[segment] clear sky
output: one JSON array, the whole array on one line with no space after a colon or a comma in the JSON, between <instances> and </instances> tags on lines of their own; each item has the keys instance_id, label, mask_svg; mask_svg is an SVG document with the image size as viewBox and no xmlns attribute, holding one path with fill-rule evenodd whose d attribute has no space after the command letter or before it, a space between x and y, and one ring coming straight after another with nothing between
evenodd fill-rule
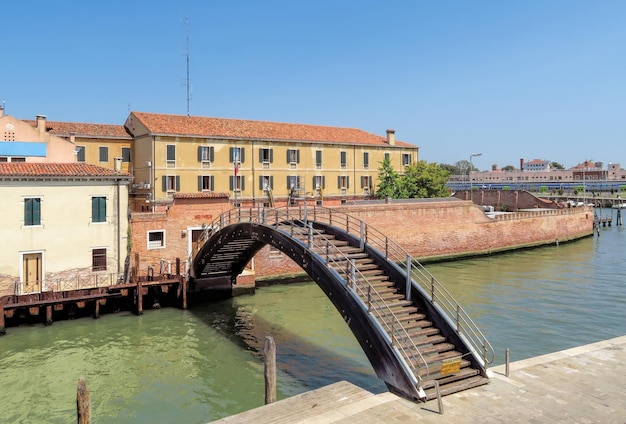
<instances>
[{"instance_id":1,"label":"clear sky","mask_svg":"<svg viewBox=\"0 0 626 424\"><path fill-rule=\"evenodd\" d=\"M0 62L0 99L5 101L6 114L32 120L38 113L59 121L122 124L130 110L160 113L187 114L187 50L192 94L188 109L192 115L353 127L384 136L386 128L395 128L397 139L420 146L420 160L450 164L469 159L470 153L483 153L472 162L483 171L495 164L519 166L519 159L546 159L571 167L587 159L626 166L625 124L626 94L626 1L528 0L509 1L355 0L184 0L165 2L127 0L87 1L3 1L1 8L2 56Z\"/></svg>"}]
</instances>

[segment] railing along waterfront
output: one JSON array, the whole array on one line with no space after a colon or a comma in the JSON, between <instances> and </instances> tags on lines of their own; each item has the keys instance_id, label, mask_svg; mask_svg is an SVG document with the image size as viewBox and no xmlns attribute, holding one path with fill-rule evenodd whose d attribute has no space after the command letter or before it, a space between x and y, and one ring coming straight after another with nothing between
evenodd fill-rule
<instances>
[{"instance_id":1,"label":"railing along waterfront","mask_svg":"<svg viewBox=\"0 0 626 424\"><path fill-rule=\"evenodd\" d=\"M42 287L35 293L44 292L59 292L73 290L100 288L104 288L114 285L119 284L120 278L117 273L106 273L104 274L95 274L84 276L75 276L68 278L59 278L28 282L35 287ZM20 295L31 294L28 292L24 292L24 283L16 279L13 283L14 291L14 295Z\"/></svg>"},{"instance_id":2,"label":"railing along waterfront","mask_svg":"<svg viewBox=\"0 0 626 424\"><path fill-rule=\"evenodd\" d=\"M243 222L251 222L271 227L288 235L292 238L298 240L308 249L322 258L326 264L344 283L346 289L350 291L361 307L374 318L375 323L387 338L387 342L419 391L423 380L428 379L430 372L428 364L399 319L382 296L359 269L355 262L344 253L323 233L313 228L305 210L292 208L286 209L275 209L251 208L245 209L229 210L205 227L192 254L190 261L209 238L213 232L232 224Z\"/></svg>"}]
</instances>

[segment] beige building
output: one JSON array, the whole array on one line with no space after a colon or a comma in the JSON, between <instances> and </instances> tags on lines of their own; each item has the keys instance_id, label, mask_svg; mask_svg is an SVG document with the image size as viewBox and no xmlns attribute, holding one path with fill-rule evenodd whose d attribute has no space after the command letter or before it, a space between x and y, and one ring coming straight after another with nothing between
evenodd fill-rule
<instances>
[{"instance_id":1,"label":"beige building","mask_svg":"<svg viewBox=\"0 0 626 424\"><path fill-rule=\"evenodd\" d=\"M290 195L307 198L320 202L335 198L336 202L368 197L376 191L379 167L384 158L389 158L393 167L400 172L408 165L418 160L418 147L395 139L395 131L387 130L386 136L380 136L357 129L259 121L132 112L126 120L125 127L133 138L133 194L138 206L170 200L175 193L211 192L226 193L237 203L253 204L257 203L270 204L273 199L287 199Z\"/></svg>"}]
</instances>

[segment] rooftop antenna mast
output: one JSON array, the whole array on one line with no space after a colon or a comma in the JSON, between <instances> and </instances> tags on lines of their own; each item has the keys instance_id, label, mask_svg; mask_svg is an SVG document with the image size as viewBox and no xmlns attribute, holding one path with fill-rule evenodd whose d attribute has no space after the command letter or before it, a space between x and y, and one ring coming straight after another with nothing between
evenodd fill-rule
<instances>
[{"instance_id":1,"label":"rooftop antenna mast","mask_svg":"<svg viewBox=\"0 0 626 424\"><path fill-rule=\"evenodd\" d=\"M190 116L190 101L191 97L190 82L190 60L189 55L190 57L189 50L189 19L187 16L186 21L186 78L187 100L187 116Z\"/></svg>"}]
</instances>

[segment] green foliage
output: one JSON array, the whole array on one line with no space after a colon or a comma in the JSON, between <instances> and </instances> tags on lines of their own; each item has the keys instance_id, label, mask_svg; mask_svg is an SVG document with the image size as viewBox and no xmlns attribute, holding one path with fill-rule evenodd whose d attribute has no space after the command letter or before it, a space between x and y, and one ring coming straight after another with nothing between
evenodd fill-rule
<instances>
[{"instance_id":1,"label":"green foliage","mask_svg":"<svg viewBox=\"0 0 626 424\"><path fill-rule=\"evenodd\" d=\"M504 167L501 169L504 171L514 171L516 168L512 165L508 165Z\"/></svg>"},{"instance_id":2,"label":"green foliage","mask_svg":"<svg viewBox=\"0 0 626 424\"><path fill-rule=\"evenodd\" d=\"M546 193L547 191L547 186L540 186L540 192L542 193Z\"/></svg>"},{"instance_id":3,"label":"green foliage","mask_svg":"<svg viewBox=\"0 0 626 424\"><path fill-rule=\"evenodd\" d=\"M445 197L449 195L446 183L450 175L449 171L445 170L436 163L428 163L425 161L419 161L410 165L405 167L405 171L404 175L399 175L391 166L390 161L383 161L379 170L379 184L377 192L377 197L382 198L388 197L393 198L422 198Z\"/></svg>"},{"instance_id":4,"label":"green foliage","mask_svg":"<svg viewBox=\"0 0 626 424\"><path fill-rule=\"evenodd\" d=\"M550 166L552 167L550 168L562 170L565 169L563 165L557 162L551 162Z\"/></svg>"}]
</instances>

